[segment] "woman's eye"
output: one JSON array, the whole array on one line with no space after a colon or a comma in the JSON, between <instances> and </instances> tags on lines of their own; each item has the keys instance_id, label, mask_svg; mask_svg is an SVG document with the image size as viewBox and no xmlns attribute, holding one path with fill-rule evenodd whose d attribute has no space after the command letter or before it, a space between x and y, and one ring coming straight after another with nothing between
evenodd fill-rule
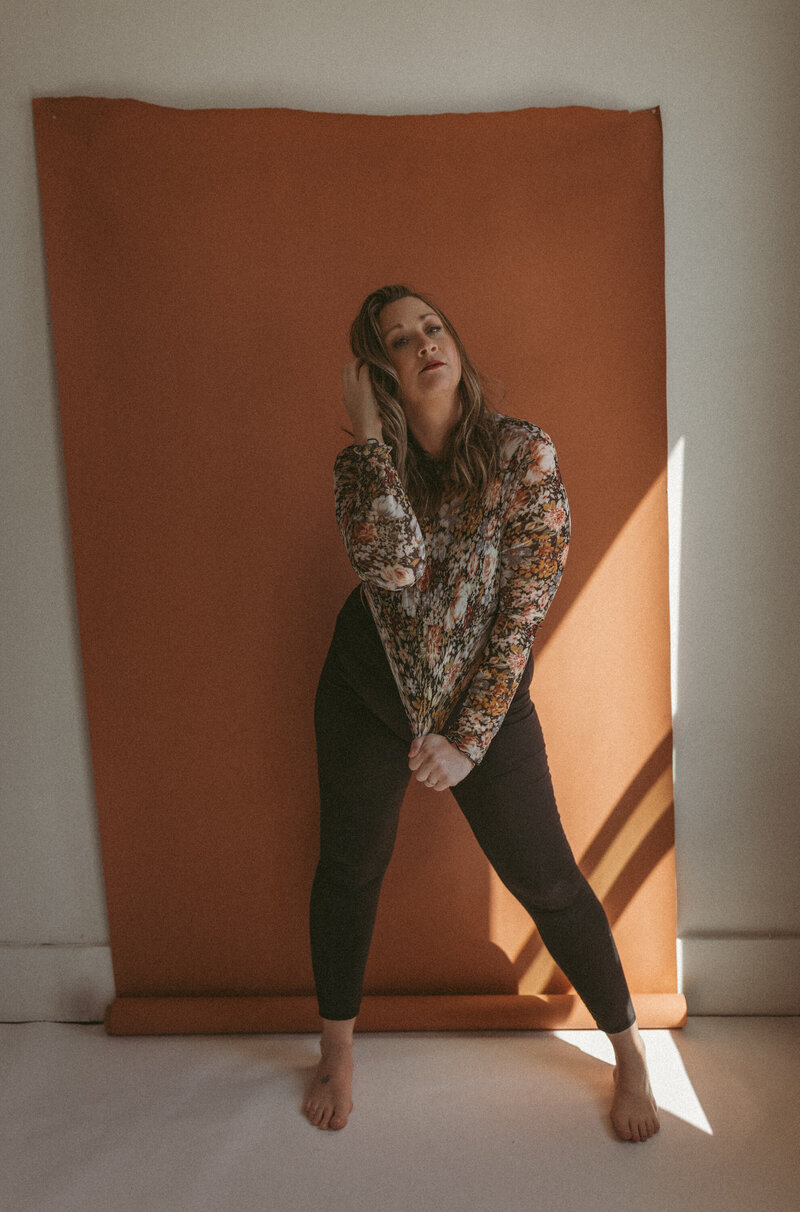
<instances>
[{"instance_id":1,"label":"woman's eye","mask_svg":"<svg viewBox=\"0 0 800 1212\"><path fill-rule=\"evenodd\" d=\"M392 342L392 348L398 348L403 344L407 342L407 337L401 336ZM442 326L438 324L434 324L427 327L426 331L428 334L436 332L442 331Z\"/></svg>"}]
</instances>

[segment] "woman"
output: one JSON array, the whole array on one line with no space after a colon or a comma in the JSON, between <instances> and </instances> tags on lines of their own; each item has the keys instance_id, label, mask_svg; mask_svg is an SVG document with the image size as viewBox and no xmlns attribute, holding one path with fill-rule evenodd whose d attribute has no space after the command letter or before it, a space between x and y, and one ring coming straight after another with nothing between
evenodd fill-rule
<instances>
[{"instance_id":1,"label":"woman","mask_svg":"<svg viewBox=\"0 0 800 1212\"><path fill-rule=\"evenodd\" d=\"M361 580L339 613L314 702L321 806L320 853L310 904L311 950L322 1030L321 1059L303 1107L310 1122L321 1129L341 1129L352 1110L353 1032L382 879L392 852L400 807L411 776L438 792L449 787L496 872L530 913L547 948L612 1042L616 1059L611 1119L620 1138L639 1142L659 1131L659 1121L628 987L604 910L575 862L558 816L541 729L529 692L533 668L532 641L554 595L565 563L570 533L569 509L552 440L537 425L488 410L478 376L452 324L429 299L397 284L370 293L349 334L354 360L343 369L344 403L353 423L354 443L338 454L334 466L335 515L346 550Z\"/></svg>"}]
</instances>

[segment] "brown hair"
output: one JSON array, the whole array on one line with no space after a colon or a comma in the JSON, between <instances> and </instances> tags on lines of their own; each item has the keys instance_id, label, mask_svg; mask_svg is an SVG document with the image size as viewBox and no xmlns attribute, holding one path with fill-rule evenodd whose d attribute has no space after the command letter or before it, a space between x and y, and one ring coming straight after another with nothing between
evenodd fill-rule
<instances>
[{"instance_id":1,"label":"brown hair","mask_svg":"<svg viewBox=\"0 0 800 1212\"><path fill-rule=\"evenodd\" d=\"M481 495L497 472L499 465L499 446L496 425L486 403L486 384L472 363L453 325L431 299L406 285L394 284L382 287L368 294L350 328L350 346L355 357L368 365L371 383L381 417L384 440L391 447L396 468L414 509L420 517L436 513L446 497L462 493ZM458 391L463 406L461 417L451 431L441 460L435 460L419 445L408 427L401 401L397 375L388 355L379 324L380 313L387 304L408 296L418 298L437 314L457 346L462 370Z\"/></svg>"}]
</instances>

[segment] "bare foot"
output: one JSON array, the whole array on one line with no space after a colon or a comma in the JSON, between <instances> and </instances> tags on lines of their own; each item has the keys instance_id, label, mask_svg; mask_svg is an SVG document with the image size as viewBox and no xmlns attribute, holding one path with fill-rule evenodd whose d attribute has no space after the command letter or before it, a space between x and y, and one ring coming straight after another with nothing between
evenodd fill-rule
<instances>
[{"instance_id":1,"label":"bare foot","mask_svg":"<svg viewBox=\"0 0 800 1212\"><path fill-rule=\"evenodd\" d=\"M311 1123L321 1129L339 1130L344 1127L353 1108L351 1093L353 1069L353 1052L352 1043L322 1045L322 1055L303 1108L304 1112Z\"/></svg>"},{"instance_id":2,"label":"bare foot","mask_svg":"<svg viewBox=\"0 0 800 1212\"><path fill-rule=\"evenodd\" d=\"M643 1044L637 1036L640 1047L631 1050L623 1057L617 1053L617 1064L613 1072L615 1090L610 1115L613 1126L621 1138L633 1142L642 1142L657 1133L660 1127L656 1103L650 1085Z\"/></svg>"}]
</instances>

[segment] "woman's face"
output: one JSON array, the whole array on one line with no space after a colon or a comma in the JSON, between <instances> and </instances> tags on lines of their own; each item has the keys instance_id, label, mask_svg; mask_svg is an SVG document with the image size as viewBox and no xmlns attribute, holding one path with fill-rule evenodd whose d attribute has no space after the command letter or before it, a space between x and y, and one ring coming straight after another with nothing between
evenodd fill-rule
<instances>
[{"instance_id":1,"label":"woman's face","mask_svg":"<svg viewBox=\"0 0 800 1212\"><path fill-rule=\"evenodd\" d=\"M439 401L453 402L461 376L461 364L456 343L447 331L441 318L424 302L415 296L407 296L386 305L380 312L379 322L387 354L398 376L403 404L418 409Z\"/></svg>"}]
</instances>

